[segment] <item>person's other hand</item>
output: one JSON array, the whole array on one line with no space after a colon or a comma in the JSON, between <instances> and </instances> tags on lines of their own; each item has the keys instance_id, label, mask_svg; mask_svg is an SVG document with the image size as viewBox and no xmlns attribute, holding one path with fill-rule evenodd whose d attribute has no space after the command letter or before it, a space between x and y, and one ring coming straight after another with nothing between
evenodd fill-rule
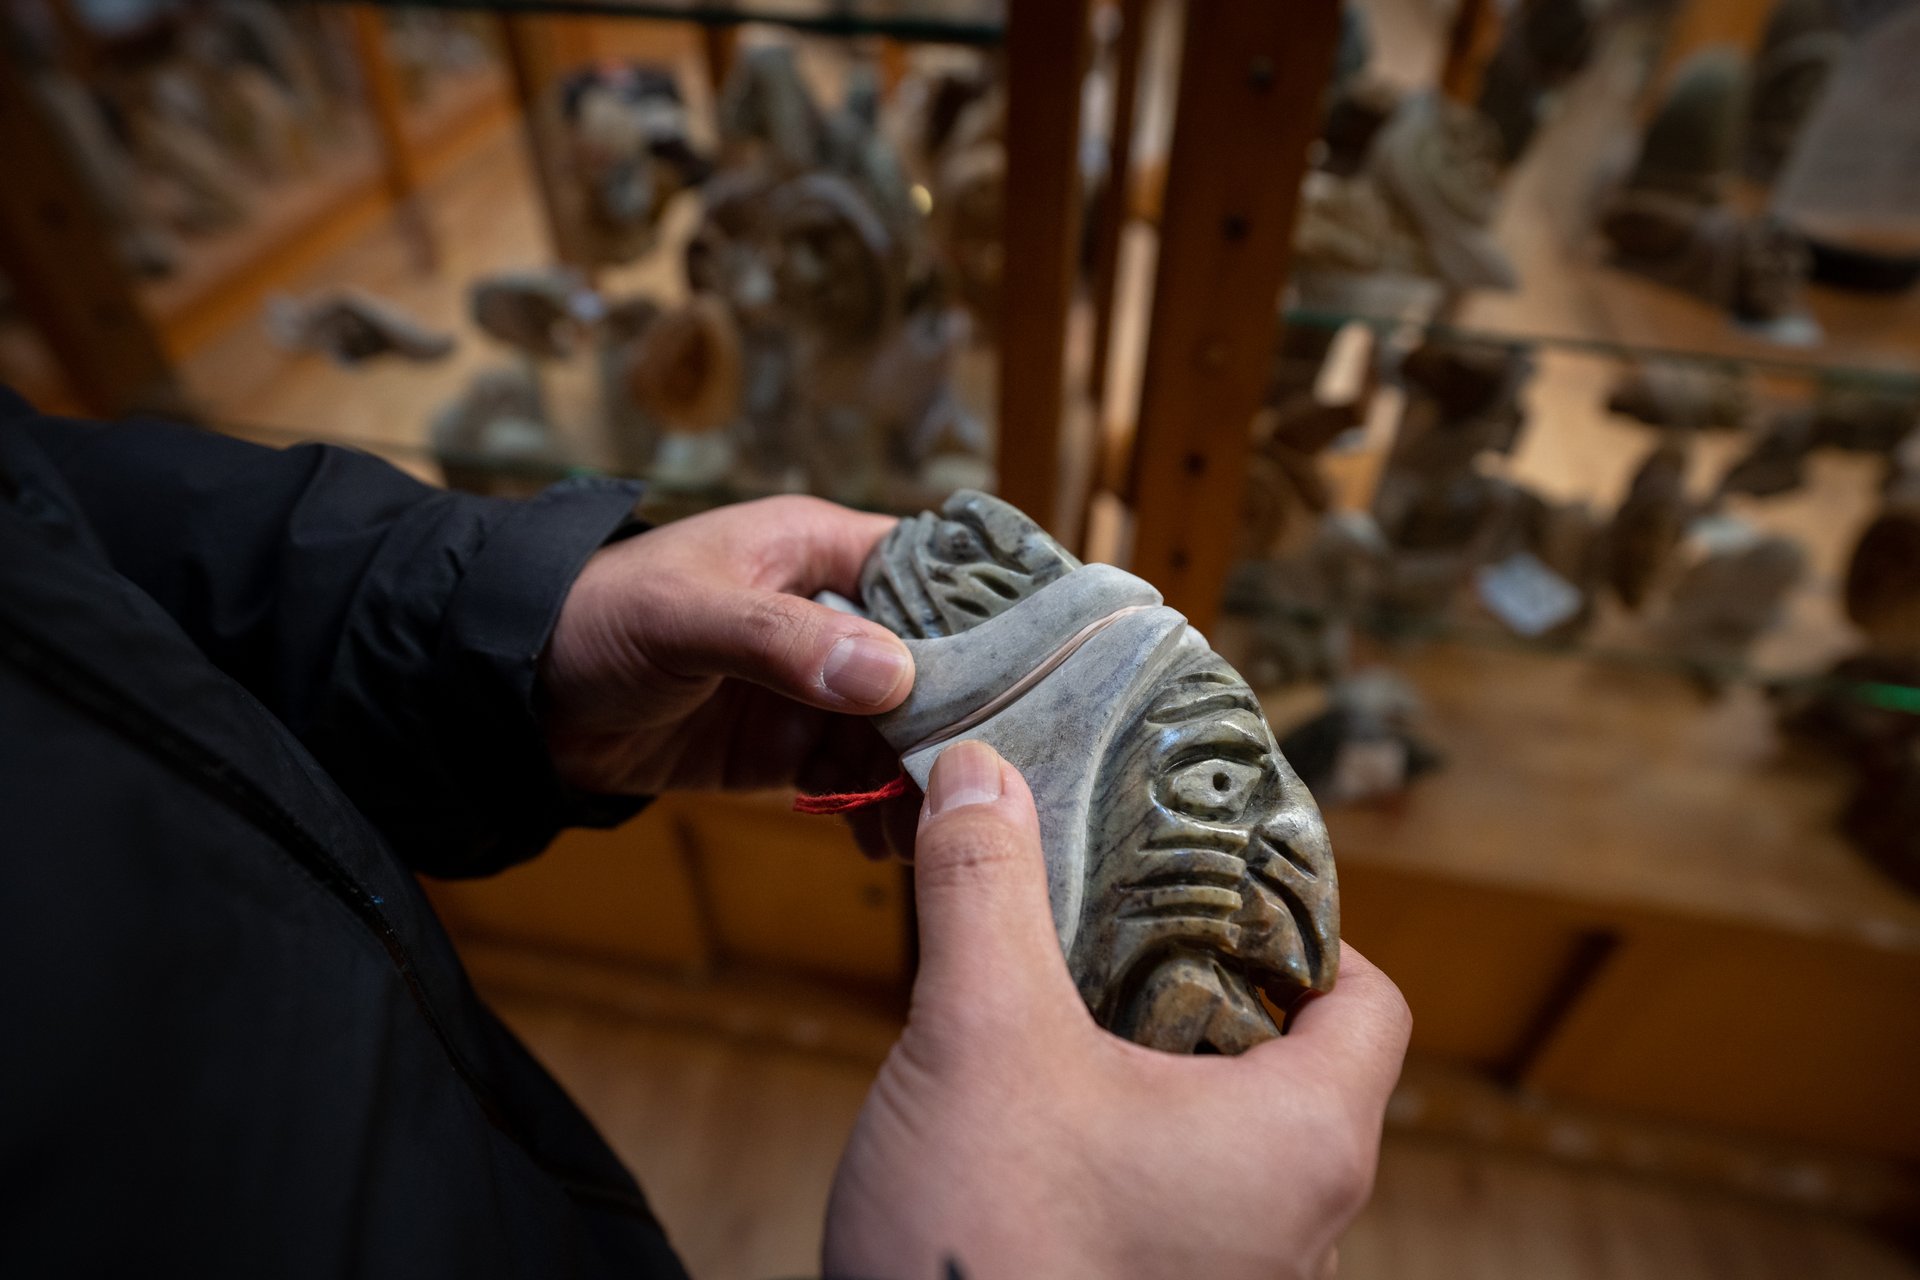
<instances>
[{"instance_id":1,"label":"person's other hand","mask_svg":"<svg viewBox=\"0 0 1920 1280\"><path fill-rule=\"evenodd\" d=\"M833 791L873 787L898 774L898 760L863 718L894 708L907 696L913 677L911 656L899 639L882 626L811 602L823 588L855 598L865 557L896 522L807 497L778 497L711 510L609 546L592 556L567 597L539 670L548 744L562 779L582 791L644 795L675 788L754 788L796 783L810 790ZM869 853L876 852L877 827L855 827ZM899 808L910 832L911 804Z\"/></svg>"},{"instance_id":2,"label":"person's other hand","mask_svg":"<svg viewBox=\"0 0 1920 1280\"><path fill-rule=\"evenodd\" d=\"M1343 949L1337 988L1298 1012L1287 1035L1236 1057L1181 1057L1146 1049L1099 1029L1075 989L1056 939L1032 798L1019 774L982 743L961 742L941 755L932 773L915 856L921 954L909 1021L866 1100L836 1176L826 1222L824 1263L827 1276L941 1280L951 1259L968 1280L1010 1277L1319 1277L1331 1272L1336 1240L1369 1196L1386 1103L1407 1046L1411 1017L1395 985L1351 948Z\"/></svg>"}]
</instances>

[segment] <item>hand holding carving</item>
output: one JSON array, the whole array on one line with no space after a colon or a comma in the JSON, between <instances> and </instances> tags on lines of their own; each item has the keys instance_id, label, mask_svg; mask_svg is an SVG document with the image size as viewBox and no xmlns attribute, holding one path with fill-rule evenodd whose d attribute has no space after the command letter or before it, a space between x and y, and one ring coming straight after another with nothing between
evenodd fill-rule
<instances>
[{"instance_id":1,"label":"hand holding carving","mask_svg":"<svg viewBox=\"0 0 1920 1280\"><path fill-rule=\"evenodd\" d=\"M826 1225L823 1272L828 1275L939 1277L951 1260L969 1276L1272 1278L1324 1276L1334 1242L1368 1197L1386 1102L1398 1075L1411 1024L1406 1005L1388 978L1348 948L1337 989L1307 1006L1286 1035L1233 1058L1194 1058L1154 1052L1100 1031L1077 992L1054 933L1038 814L1023 778L983 744L966 741L944 753L932 770L915 856L921 956L909 1023L873 1085L837 1173Z\"/></svg>"}]
</instances>

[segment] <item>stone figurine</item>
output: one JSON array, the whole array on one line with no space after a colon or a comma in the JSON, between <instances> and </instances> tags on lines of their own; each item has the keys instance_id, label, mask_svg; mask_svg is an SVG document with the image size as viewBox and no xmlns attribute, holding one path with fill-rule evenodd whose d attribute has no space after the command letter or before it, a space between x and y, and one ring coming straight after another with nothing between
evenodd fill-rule
<instances>
[{"instance_id":1,"label":"stone figurine","mask_svg":"<svg viewBox=\"0 0 1920 1280\"><path fill-rule=\"evenodd\" d=\"M414 363L440 360L454 351L454 335L432 329L392 304L358 289L340 289L306 300L275 296L266 307L266 328L273 339L287 350L325 354L341 365L351 367L380 356L391 355Z\"/></svg>"},{"instance_id":2,"label":"stone figurine","mask_svg":"<svg viewBox=\"0 0 1920 1280\"><path fill-rule=\"evenodd\" d=\"M1738 428L1747 421L1753 405L1745 367L1695 362L1649 360L1636 362L1625 371L1609 392L1607 408L1610 413L1627 416L1652 426L1688 430Z\"/></svg>"},{"instance_id":3,"label":"stone figurine","mask_svg":"<svg viewBox=\"0 0 1920 1280\"><path fill-rule=\"evenodd\" d=\"M562 268L504 271L476 280L469 288L469 309L472 320L484 333L532 358L563 358L571 355L604 310L601 301L578 271Z\"/></svg>"},{"instance_id":4,"label":"stone figurine","mask_svg":"<svg viewBox=\"0 0 1920 1280\"><path fill-rule=\"evenodd\" d=\"M1609 583L1620 600L1629 610L1638 610L1648 597L1695 512L1686 490L1688 451L1683 443L1668 439L1649 454L1632 479L1629 491L1613 518L1607 534L1607 562Z\"/></svg>"},{"instance_id":5,"label":"stone figurine","mask_svg":"<svg viewBox=\"0 0 1920 1280\"><path fill-rule=\"evenodd\" d=\"M700 184L709 172L709 163L692 145L686 110L671 70L639 64L607 64L576 72L561 88L561 115L567 127L569 173L575 183L596 261L613 264L632 261L651 250L666 206L677 193Z\"/></svg>"},{"instance_id":6,"label":"stone figurine","mask_svg":"<svg viewBox=\"0 0 1920 1280\"><path fill-rule=\"evenodd\" d=\"M875 722L921 785L942 748L965 737L985 740L1025 774L1040 813L1056 927L1072 976L1099 1023L1122 1036L1167 1051L1237 1053L1279 1034L1262 994L1284 1009L1305 993L1330 989L1338 966L1338 891L1327 837L1315 803L1280 752L1253 690L1149 584L1113 567L1081 564L1016 508L977 492L961 491L941 511L904 520L871 555L860 583L866 613L906 639L919 673L909 701Z\"/></svg>"},{"instance_id":7,"label":"stone figurine","mask_svg":"<svg viewBox=\"0 0 1920 1280\"><path fill-rule=\"evenodd\" d=\"M1779 172L1800 133L1801 127L1825 90L1830 77L1848 47L1835 0L1779 0L1771 15L1755 63L1746 121L1743 162L1747 175L1760 182L1770 182Z\"/></svg>"}]
</instances>

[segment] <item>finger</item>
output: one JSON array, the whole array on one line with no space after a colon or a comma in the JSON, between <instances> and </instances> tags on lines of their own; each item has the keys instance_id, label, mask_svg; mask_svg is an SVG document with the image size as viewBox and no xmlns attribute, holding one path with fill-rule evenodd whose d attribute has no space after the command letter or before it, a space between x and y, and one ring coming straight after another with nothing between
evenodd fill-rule
<instances>
[{"instance_id":1,"label":"finger","mask_svg":"<svg viewBox=\"0 0 1920 1280\"><path fill-rule=\"evenodd\" d=\"M729 509L740 514L742 536L752 540L752 549L745 557L749 582L769 589L809 597L824 589L857 599L859 581L864 564L878 542L898 523L895 517L859 512L813 497L790 495L758 500Z\"/></svg>"},{"instance_id":2,"label":"finger","mask_svg":"<svg viewBox=\"0 0 1920 1280\"><path fill-rule=\"evenodd\" d=\"M658 665L682 677L734 676L808 705L831 711L870 715L894 708L908 695L914 673L911 655L897 636L875 623L841 613L799 597L766 590L704 588L683 593L683 608L649 637Z\"/></svg>"},{"instance_id":3,"label":"finger","mask_svg":"<svg viewBox=\"0 0 1920 1280\"><path fill-rule=\"evenodd\" d=\"M1046 872L1037 816L1025 781L985 743L965 740L944 750L931 771L914 854L920 943L920 982L939 994L951 1009L977 1012L1004 1008L1007 1000L1042 993L1077 1001L1058 942L1049 904Z\"/></svg>"},{"instance_id":4,"label":"finger","mask_svg":"<svg viewBox=\"0 0 1920 1280\"><path fill-rule=\"evenodd\" d=\"M1294 1070L1302 1049L1323 1056L1329 1074L1348 1081L1384 1101L1398 1078L1410 1035L1412 1020L1406 1001L1392 981L1354 948L1342 942L1339 975L1333 990L1305 1004L1292 1016L1285 1038L1260 1045L1244 1056L1248 1059L1270 1058L1278 1070Z\"/></svg>"}]
</instances>

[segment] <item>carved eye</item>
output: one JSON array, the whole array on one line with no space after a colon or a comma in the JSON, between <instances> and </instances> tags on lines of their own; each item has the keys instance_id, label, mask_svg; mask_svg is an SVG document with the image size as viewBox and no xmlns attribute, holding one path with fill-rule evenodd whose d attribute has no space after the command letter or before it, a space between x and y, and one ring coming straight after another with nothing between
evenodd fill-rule
<instances>
[{"instance_id":1,"label":"carved eye","mask_svg":"<svg viewBox=\"0 0 1920 1280\"><path fill-rule=\"evenodd\" d=\"M1158 790L1160 802L1170 810L1207 821L1232 822L1242 817L1254 796L1262 776L1262 769L1255 764L1220 758L1203 758L1175 769L1163 780Z\"/></svg>"},{"instance_id":2,"label":"carved eye","mask_svg":"<svg viewBox=\"0 0 1920 1280\"><path fill-rule=\"evenodd\" d=\"M987 558L984 544L972 529L964 525L950 522L941 527L937 540L937 554L942 559L955 564L976 562Z\"/></svg>"}]
</instances>

